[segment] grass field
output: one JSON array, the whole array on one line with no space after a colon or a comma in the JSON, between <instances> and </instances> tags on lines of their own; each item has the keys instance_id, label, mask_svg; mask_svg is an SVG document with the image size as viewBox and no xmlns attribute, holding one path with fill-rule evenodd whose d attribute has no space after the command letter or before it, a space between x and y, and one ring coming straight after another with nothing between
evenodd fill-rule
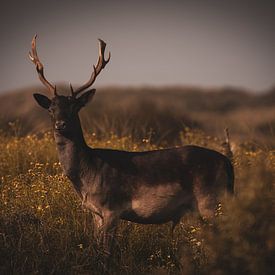
<instances>
[{"instance_id":1,"label":"grass field","mask_svg":"<svg viewBox=\"0 0 275 275\"><path fill-rule=\"evenodd\" d=\"M271 100L262 103L251 95L250 102L244 94L243 104L247 107L230 107L228 111L221 108L220 113L230 124L234 154L234 165L236 177L234 198L221 198L221 203L217 207L215 220L211 223L202 223L191 213L184 217L172 236L170 230L171 224L156 226L121 222L116 236L115 251L112 257L110 274L274 274L275 230L274 216L275 190L274 176L275 168L274 139L272 124L274 120ZM103 274L103 255L93 234L93 224L91 214L83 208L70 183L62 174L51 131L42 133L34 126L30 127L35 121L42 128L47 128L47 124L40 125L39 121L49 119L43 114L38 118L33 116L32 111L37 114L36 109L32 106L20 109L24 114L11 117L2 111L2 127L0 138L0 274ZM122 91L118 95L112 94L109 100L105 94L82 118L85 122L90 115L91 121L85 124L85 134L88 144L93 147L112 148L135 151L152 150L165 147L192 144L202 145L222 152L222 127L224 122L214 117L222 103L214 103L215 94L207 103L201 100L206 106L190 113L191 101L180 108L179 98L182 98L180 92L172 94L170 101L162 95L151 93L146 100L135 95L124 102ZM261 112L261 118L251 117L249 126L255 130L253 137L244 131L239 120L246 121L242 108L251 113ZM230 102L241 102L240 95L235 100L233 92ZM264 131L258 125L270 125ZM210 106L216 106L215 110L206 111ZM212 126L207 127L206 119Z\"/></svg>"}]
</instances>

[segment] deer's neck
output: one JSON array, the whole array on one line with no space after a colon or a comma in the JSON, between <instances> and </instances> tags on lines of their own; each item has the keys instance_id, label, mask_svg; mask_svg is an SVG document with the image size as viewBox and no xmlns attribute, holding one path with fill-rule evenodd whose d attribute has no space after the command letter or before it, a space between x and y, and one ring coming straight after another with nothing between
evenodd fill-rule
<instances>
[{"instance_id":1,"label":"deer's neck","mask_svg":"<svg viewBox=\"0 0 275 275\"><path fill-rule=\"evenodd\" d=\"M61 165L66 176L71 180L75 188L80 194L81 190L81 178L83 167L85 164L85 160L87 160L87 154L88 147L85 141L79 119L78 117L73 131L68 133L62 133L55 131L54 135L57 146L58 154Z\"/></svg>"}]
</instances>

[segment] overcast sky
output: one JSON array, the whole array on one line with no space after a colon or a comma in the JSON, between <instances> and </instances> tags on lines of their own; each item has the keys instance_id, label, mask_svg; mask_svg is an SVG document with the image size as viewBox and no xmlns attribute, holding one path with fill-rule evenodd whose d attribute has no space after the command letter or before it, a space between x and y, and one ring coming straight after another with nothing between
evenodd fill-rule
<instances>
[{"instance_id":1,"label":"overcast sky","mask_svg":"<svg viewBox=\"0 0 275 275\"><path fill-rule=\"evenodd\" d=\"M27 57L33 34L38 33L38 50L40 58L45 67L45 74L50 81L57 83L71 83L76 87L89 78L93 63L97 61L97 37L106 41L108 50L112 53L111 61L101 75L94 86L117 85L196 85L208 87L230 85L260 91L268 89L275 85L275 6L274 1L233 0L171 1L118 1L67 1L49 0L45 1L35 0L13 1L2 1L0 15L1 31L1 57L0 92L40 84L33 65Z\"/></svg>"}]
</instances>

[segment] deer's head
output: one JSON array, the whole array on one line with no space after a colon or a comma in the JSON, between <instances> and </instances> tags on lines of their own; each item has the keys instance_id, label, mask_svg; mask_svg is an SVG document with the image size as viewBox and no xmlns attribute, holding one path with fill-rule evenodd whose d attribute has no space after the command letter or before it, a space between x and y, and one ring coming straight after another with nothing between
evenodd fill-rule
<instances>
[{"instance_id":1,"label":"deer's head","mask_svg":"<svg viewBox=\"0 0 275 275\"><path fill-rule=\"evenodd\" d=\"M69 96L60 95L57 93L56 86L52 85L44 76L44 69L43 65L39 60L36 48L36 35L32 40L32 50L29 54L31 61L35 64L38 75L40 80L47 88L52 95L52 99L44 95L36 93L33 95L38 104L42 107L48 110L51 116L53 124L54 130L58 132L69 132L74 130L75 123L78 119L78 114L79 110L87 104L92 98L95 93L95 89L87 89L92 86L96 79L96 78L109 61L110 59L110 52L107 59L105 61L104 55L106 44L103 40L99 39L99 56L98 61L96 66L93 66L93 71L89 80L81 87L74 91L71 84L70 86L71 90L71 95Z\"/></svg>"}]
</instances>

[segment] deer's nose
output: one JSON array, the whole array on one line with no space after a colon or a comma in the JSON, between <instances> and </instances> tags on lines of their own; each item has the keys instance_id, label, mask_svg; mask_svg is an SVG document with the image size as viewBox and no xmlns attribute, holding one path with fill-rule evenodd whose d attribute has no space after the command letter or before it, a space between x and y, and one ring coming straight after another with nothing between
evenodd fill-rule
<instances>
[{"instance_id":1,"label":"deer's nose","mask_svg":"<svg viewBox=\"0 0 275 275\"><path fill-rule=\"evenodd\" d=\"M55 124L55 129L58 130L64 130L66 127L66 122L62 120L58 120L60 121L56 121Z\"/></svg>"}]
</instances>

